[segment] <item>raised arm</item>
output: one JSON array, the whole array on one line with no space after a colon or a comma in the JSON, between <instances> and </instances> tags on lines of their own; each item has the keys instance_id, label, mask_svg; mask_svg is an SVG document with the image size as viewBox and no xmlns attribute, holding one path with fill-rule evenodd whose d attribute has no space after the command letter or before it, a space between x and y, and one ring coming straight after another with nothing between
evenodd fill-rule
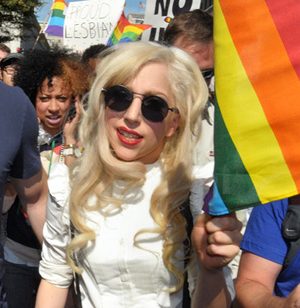
<instances>
[{"instance_id":1,"label":"raised arm","mask_svg":"<svg viewBox=\"0 0 300 308\"><path fill-rule=\"evenodd\" d=\"M218 217L213 218L205 214L201 214L198 218L195 224L192 235L192 240L194 248L197 254L200 265L200 272L198 277L197 286L192 299L192 307L208 307L213 308L226 307L230 307L231 303L231 297L228 288L223 269L236 255L239 251L239 244L241 239L241 235L240 231L242 226L234 215ZM232 277L226 277L230 279Z\"/></svg>"}]
</instances>

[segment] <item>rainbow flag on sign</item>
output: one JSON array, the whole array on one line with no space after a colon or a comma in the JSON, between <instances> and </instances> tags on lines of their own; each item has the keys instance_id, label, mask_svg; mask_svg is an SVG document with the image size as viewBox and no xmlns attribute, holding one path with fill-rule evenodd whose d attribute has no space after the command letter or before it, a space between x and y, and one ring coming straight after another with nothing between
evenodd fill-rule
<instances>
[{"instance_id":1,"label":"rainbow flag on sign","mask_svg":"<svg viewBox=\"0 0 300 308\"><path fill-rule=\"evenodd\" d=\"M64 0L54 0L52 7L52 13L47 25L46 30L45 28L44 32L50 35L55 36L63 37L64 24L65 16L64 12L67 6L67 2Z\"/></svg>"},{"instance_id":2,"label":"rainbow flag on sign","mask_svg":"<svg viewBox=\"0 0 300 308\"><path fill-rule=\"evenodd\" d=\"M143 24L133 24L128 21L123 12L111 36L108 41L107 45L110 46L115 45L119 43L136 41L145 30L150 28L152 27L151 25Z\"/></svg>"},{"instance_id":3,"label":"rainbow flag on sign","mask_svg":"<svg viewBox=\"0 0 300 308\"><path fill-rule=\"evenodd\" d=\"M300 0L245 0L241 1L227 0L214 0L215 60L216 95L217 101L215 120L215 152L216 158L214 191L209 210L211 214L218 215L299 194L300 190L300 28Z\"/></svg>"}]
</instances>

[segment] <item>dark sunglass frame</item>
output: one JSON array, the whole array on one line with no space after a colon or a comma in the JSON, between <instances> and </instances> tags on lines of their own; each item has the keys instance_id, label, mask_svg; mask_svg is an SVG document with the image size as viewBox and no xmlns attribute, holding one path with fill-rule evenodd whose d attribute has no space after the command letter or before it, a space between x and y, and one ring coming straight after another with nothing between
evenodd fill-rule
<instances>
[{"instance_id":1,"label":"dark sunglass frame","mask_svg":"<svg viewBox=\"0 0 300 308\"><path fill-rule=\"evenodd\" d=\"M175 107L169 107L167 102L162 98L158 96L154 95L145 95L131 91L126 87L122 85L115 85L108 88L102 88L101 92L104 94L104 100L106 107L109 107L112 111L123 112L129 108L133 100L135 95L142 97L142 101L141 110L143 117L147 120L153 122L162 122L166 117L169 111L179 113L179 110Z\"/></svg>"},{"instance_id":2,"label":"dark sunglass frame","mask_svg":"<svg viewBox=\"0 0 300 308\"><path fill-rule=\"evenodd\" d=\"M201 72L204 78L204 79L208 80L206 79L211 79L214 75L214 69L203 69L205 70L201 70Z\"/></svg>"}]
</instances>

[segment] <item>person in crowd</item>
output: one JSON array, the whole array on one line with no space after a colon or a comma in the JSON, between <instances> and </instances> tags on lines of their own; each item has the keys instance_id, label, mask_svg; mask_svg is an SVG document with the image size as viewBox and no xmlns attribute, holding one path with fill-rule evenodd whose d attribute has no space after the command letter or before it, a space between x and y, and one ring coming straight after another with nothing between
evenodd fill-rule
<instances>
[{"instance_id":1,"label":"person in crowd","mask_svg":"<svg viewBox=\"0 0 300 308\"><path fill-rule=\"evenodd\" d=\"M0 61L4 58L9 55L11 51L9 47L5 44L4 43L0 43Z\"/></svg>"},{"instance_id":2,"label":"person in crowd","mask_svg":"<svg viewBox=\"0 0 300 308\"><path fill-rule=\"evenodd\" d=\"M298 207L300 203L300 197L296 196L291 198L272 202L268 204L258 206L252 211L241 246L243 251L242 255L236 284L237 296L237 306L244 307L299 307L300 303L300 269L299 220L294 221L296 225L287 225L288 229L285 229L283 223L287 217L288 208L293 206ZM284 236L284 231L293 232L293 240L289 241L288 237ZM292 252L292 257L288 258L289 253Z\"/></svg>"},{"instance_id":3,"label":"person in crowd","mask_svg":"<svg viewBox=\"0 0 300 308\"><path fill-rule=\"evenodd\" d=\"M74 102L80 100L89 89L87 78L88 72L80 62L78 55L63 49L55 48L49 51L45 50L36 50L27 54L21 64L19 71L15 78L16 85L20 86L28 96L35 107L40 126L39 139L38 137L40 152L43 152L43 159L48 153L48 164L51 164L45 169L49 169L52 163L58 159L63 139L63 128L65 123L75 115ZM75 143L73 136L69 141L65 135L64 146ZM70 118L66 118L69 112ZM56 149L57 145L60 148Z\"/></svg>"},{"instance_id":4,"label":"person in crowd","mask_svg":"<svg viewBox=\"0 0 300 308\"><path fill-rule=\"evenodd\" d=\"M39 129L38 144L45 172L49 174L53 165L62 159L70 160L72 153L77 141L74 130L71 125L74 115L67 116L76 101L88 90L87 73L78 57L64 50L58 49L51 50L35 50L26 54L15 77L15 83L25 91L34 106L39 123ZM40 280L38 269L41 248L40 243L33 232L19 198L17 198L7 214L7 236L4 247L4 251L6 271L4 281L9 307L14 308L25 307L34 307L36 294Z\"/></svg>"},{"instance_id":5,"label":"person in crowd","mask_svg":"<svg viewBox=\"0 0 300 308\"><path fill-rule=\"evenodd\" d=\"M14 77L19 66L19 62L20 62L23 56L22 54L18 53L10 53L9 55L4 58L0 61L0 77L3 82L8 85L13 86L14 84Z\"/></svg>"},{"instance_id":6,"label":"person in crowd","mask_svg":"<svg viewBox=\"0 0 300 308\"><path fill-rule=\"evenodd\" d=\"M193 59L186 53L178 48L141 42L117 45L100 63L97 69L97 75L90 92L88 106L80 124L79 139L84 149L83 155L77 160L70 173L70 196L66 196L68 172L67 167L61 181L49 188L55 199L53 205L48 208L47 222L44 228L44 239L40 269L42 279L38 292L36 307L64 307L69 287L72 283L74 272L79 285L78 300L86 307L185 307L187 275L193 307L229 307L231 299L229 292L230 276L224 274L222 269L239 251L240 223L233 217L212 218L204 214L200 216L202 203L188 204L188 198L193 179L192 152L195 141L194 135L198 135L201 128L201 112L207 100L207 86ZM195 220L191 239L194 244L194 251L190 245L188 231Z\"/></svg>"},{"instance_id":7,"label":"person in crowd","mask_svg":"<svg viewBox=\"0 0 300 308\"><path fill-rule=\"evenodd\" d=\"M194 150L194 162L197 167L200 174L206 178L206 192L212 186L214 165L214 75L214 54L213 31L213 25L212 6L206 11L198 9L182 13L174 17L167 27L164 36L164 42L168 44L182 49L188 53L194 58L206 81L209 89L209 98L205 107L203 115L202 131L201 136ZM237 217L243 224L243 233L251 210L243 210L237 212ZM240 254L231 262L230 267L232 271L232 276L235 278L237 274ZM197 190L199 189L194 185L196 192L191 194L191 198L196 198L198 195Z\"/></svg>"},{"instance_id":8,"label":"person in crowd","mask_svg":"<svg viewBox=\"0 0 300 308\"><path fill-rule=\"evenodd\" d=\"M7 86L0 81L0 91L1 95L0 104L0 141L2 145L0 153L0 208L2 208L5 191L5 186L8 180L18 194L19 198L26 210L29 220L36 235L41 242L42 239L42 229L46 214L46 206L48 193L46 177L42 170L39 155L37 149L37 141L38 127L35 113L32 105L24 93L19 88ZM5 268L3 262L3 249L1 240L0 249L0 307L7 308L7 303L5 297L6 291L3 287L3 277ZM0 215L0 223L1 229L3 222L2 217Z\"/></svg>"},{"instance_id":9,"label":"person in crowd","mask_svg":"<svg viewBox=\"0 0 300 308\"><path fill-rule=\"evenodd\" d=\"M81 57L81 61L85 66L88 70L89 74L89 79L90 85L92 84L95 78L96 74L96 68L99 63L101 60L106 54L106 52L105 52L108 48L109 47L103 44L95 44L97 45L92 45L84 50L84 51Z\"/></svg>"},{"instance_id":10,"label":"person in crowd","mask_svg":"<svg viewBox=\"0 0 300 308\"><path fill-rule=\"evenodd\" d=\"M175 46L189 53L196 61L209 87L210 96L204 110L204 118L201 137L194 153L194 160L196 165L204 167L204 172L206 172L209 182L211 182L212 177L214 157L213 134L213 129L214 107L213 103L214 95L214 84L212 80L213 75L214 61L213 27L213 19L212 15L200 9L196 9L191 11L185 12L175 16L168 25L164 34L164 42L171 46Z\"/></svg>"},{"instance_id":11,"label":"person in crowd","mask_svg":"<svg viewBox=\"0 0 300 308\"><path fill-rule=\"evenodd\" d=\"M105 50L109 47L103 44L95 44L97 45L92 45L85 49L82 55L81 60L83 64L87 65L91 73L94 73L96 69L96 67L99 62L101 58L99 55Z\"/></svg>"},{"instance_id":12,"label":"person in crowd","mask_svg":"<svg viewBox=\"0 0 300 308\"><path fill-rule=\"evenodd\" d=\"M214 118L213 86L210 87L211 80L213 73L214 56L213 49L213 16L200 9L193 10L181 13L173 18L166 28L164 35L164 42L168 45L178 47L191 55L195 60L207 83L210 94L202 115L202 126L201 135L193 151L193 161L200 178L195 180L190 197L195 202L203 202L203 196L198 193L199 189L196 184L197 182L201 188L203 184L202 178L205 178L205 188L204 195L207 195L213 183L214 157L214 142L213 138L214 132L214 128L213 124ZM194 199L200 196L201 200Z\"/></svg>"},{"instance_id":13,"label":"person in crowd","mask_svg":"<svg viewBox=\"0 0 300 308\"><path fill-rule=\"evenodd\" d=\"M212 15L200 9L197 9L182 13L174 17L168 25L164 34L164 42L182 49L189 53L196 61L201 71L209 70L213 70L214 66L214 55L213 32L213 19Z\"/></svg>"}]
</instances>

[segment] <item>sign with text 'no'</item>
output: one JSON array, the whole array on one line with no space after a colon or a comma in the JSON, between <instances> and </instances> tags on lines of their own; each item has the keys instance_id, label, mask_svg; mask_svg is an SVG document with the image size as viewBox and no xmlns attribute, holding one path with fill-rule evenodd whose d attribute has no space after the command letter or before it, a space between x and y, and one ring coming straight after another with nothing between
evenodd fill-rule
<instances>
[{"instance_id":1,"label":"sign with text 'no'","mask_svg":"<svg viewBox=\"0 0 300 308\"><path fill-rule=\"evenodd\" d=\"M124 6L125 0L91 0L87 1L82 1L69 3L66 13L64 28L64 35L63 40L64 46L80 52L84 51L89 46L97 44L106 44L120 17Z\"/></svg>"},{"instance_id":2,"label":"sign with text 'no'","mask_svg":"<svg viewBox=\"0 0 300 308\"><path fill-rule=\"evenodd\" d=\"M203 1L199 0L148 0L146 2L146 6L144 23L152 25L151 31L145 31L142 36L142 40L149 41L158 41L162 40L165 29L168 25L167 18L168 17L172 18L182 12L190 11L196 9L202 8L201 5Z\"/></svg>"}]
</instances>

